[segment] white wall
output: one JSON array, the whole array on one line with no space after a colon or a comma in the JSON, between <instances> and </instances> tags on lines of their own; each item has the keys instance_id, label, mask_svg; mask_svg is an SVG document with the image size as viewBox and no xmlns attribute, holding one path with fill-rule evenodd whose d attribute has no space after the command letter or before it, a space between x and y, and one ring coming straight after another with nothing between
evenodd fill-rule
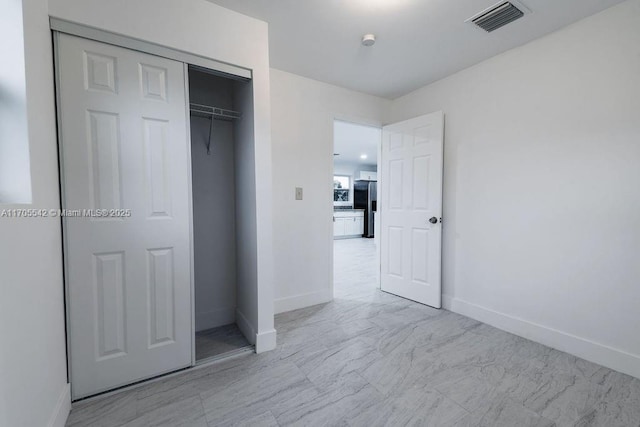
<instances>
[{"instance_id":1,"label":"white wall","mask_svg":"<svg viewBox=\"0 0 640 427\"><path fill-rule=\"evenodd\" d=\"M271 69L273 170L275 302L276 312L282 312L331 300L333 276L332 260L333 254L332 219L333 160L332 139L334 118L363 124L380 125L390 101L337 87L278 70ZM303 187L304 197L302 201L295 201L295 187Z\"/></svg>"},{"instance_id":2,"label":"white wall","mask_svg":"<svg viewBox=\"0 0 640 427\"><path fill-rule=\"evenodd\" d=\"M245 237L238 249L243 255L245 261L243 273L238 275L238 289L243 291L246 298L246 322L239 325L245 333L254 335L258 353L275 347L275 332L273 325L272 200L268 36L267 24L202 0L139 0L134 2L126 0L49 0L50 14L55 17L124 35L250 69L254 74L245 99L253 104L253 110L247 112L240 127L251 143L242 150L245 169L239 170L245 182L236 182L244 188L243 196L247 199L236 200L244 207L237 219L238 232Z\"/></svg>"},{"instance_id":3,"label":"white wall","mask_svg":"<svg viewBox=\"0 0 640 427\"><path fill-rule=\"evenodd\" d=\"M526 45L496 57L394 101L390 121L397 121L437 110L445 111L444 278L445 305L457 311L566 351L640 377L640 341L638 337L640 290L640 190L640 0L629 1Z\"/></svg>"},{"instance_id":4,"label":"white wall","mask_svg":"<svg viewBox=\"0 0 640 427\"><path fill-rule=\"evenodd\" d=\"M259 271L255 266L258 255L254 243L256 239L256 225L254 220L256 212L256 199L254 195L247 191L236 192L236 210L237 214L236 235L237 247L236 251L237 269L237 286L236 290L237 302L236 323L250 342L257 345L250 337L256 333L251 326L251 316L256 315L259 297L252 288L245 285L258 281ZM256 172L252 166L256 161L256 154L252 147L251 142L254 136L254 128L246 125L246 120L244 119L235 123L235 133L234 162L236 186L243 189L251 188L256 181ZM251 117L254 113L251 102L253 89L251 85L238 83L236 87L235 98L235 105L242 107L243 117Z\"/></svg>"},{"instance_id":5,"label":"white wall","mask_svg":"<svg viewBox=\"0 0 640 427\"><path fill-rule=\"evenodd\" d=\"M196 332L235 322L236 296L236 270L235 183L233 122L218 120L214 122L210 153L207 153L211 121L207 117L191 116L191 138L194 250L195 323ZM190 102L234 110L233 97L234 81L198 72L189 72Z\"/></svg>"},{"instance_id":6,"label":"white wall","mask_svg":"<svg viewBox=\"0 0 640 427\"><path fill-rule=\"evenodd\" d=\"M0 426L63 426L71 403L67 383L62 276L61 231L60 220L55 218L0 218L0 396ZM53 82L53 63L46 1L25 1L23 5L25 37L26 91L26 108L28 120L29 153L32 175L32 203L20 205L1 205L0 209L10 208L59 209L59 190Z\"/></svg>"},{"instance_id":7,"label":"white wall","mask_svg":"<svg viewBox=\"0 0 640 427\"><path fill-rule=\"evenodd\" d=\"M31 193L27 115L26 107L25 71L22 0L10 0L3 2L0 17L0 37L3 41L0 45L0 56L3 61L3 65L0 69L0 204L15 203L31 203Z\"/></svg>"}]
</instances>

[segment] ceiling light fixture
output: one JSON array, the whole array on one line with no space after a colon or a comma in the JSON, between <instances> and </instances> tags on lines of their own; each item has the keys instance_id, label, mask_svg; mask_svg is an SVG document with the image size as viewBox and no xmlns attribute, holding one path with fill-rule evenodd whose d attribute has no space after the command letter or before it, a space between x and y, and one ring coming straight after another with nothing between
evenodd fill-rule
<instances>
[{"instance_id":1,"label":"ceiling light fixture","mask_svg":"<svg viewBox=\"0 0 640 427\"><path fill-rule=\"evenodd\" d=\"M369 47L374 45L376 41L376 36L373 34L364 34L362 38L362 45L366 47Z\"/></svg>"},{"instance_id":2,"label":"ceiling light fixture","mask_svg":"<svg viewBox=\"0 0 640 427\"><path fill-rule=\"evenodd\" d=\"M359 157L364 160L365 159L367 159L367 155L365 154L363 154Z\"/></svg>"}]
</instances>

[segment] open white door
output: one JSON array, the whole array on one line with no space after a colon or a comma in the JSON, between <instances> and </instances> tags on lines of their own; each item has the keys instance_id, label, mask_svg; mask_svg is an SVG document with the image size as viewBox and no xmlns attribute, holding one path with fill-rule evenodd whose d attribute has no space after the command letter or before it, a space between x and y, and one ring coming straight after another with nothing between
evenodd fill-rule
<instances>
[{"instance_id":1,"label":"open white door","mask_svg":"<svg viewBox=\"0 0 640 427\"><path fill-rule=\"evenodd\" d=\"M443 145L444 116L441 111L384 127L380 164L379 205L381 228L381 290L437 308L441 308L441 264Z\"/></svg>"},{"instance_id":2,"label":"open white door","mask_svg":"<svg viewBox=\"0 0 640 427\"><path fill-rule=\"evenodd\" d=\"M70 361L73 398L77 399L191 365L192 350L189 217L189 161L184 65L178 62L72 36L57 34L57 66L60 115L63 207L83 215L83 209L110 216L102 217L66 217L64 221L66 278L69 324Z\"/></svg>"}]
</instances>

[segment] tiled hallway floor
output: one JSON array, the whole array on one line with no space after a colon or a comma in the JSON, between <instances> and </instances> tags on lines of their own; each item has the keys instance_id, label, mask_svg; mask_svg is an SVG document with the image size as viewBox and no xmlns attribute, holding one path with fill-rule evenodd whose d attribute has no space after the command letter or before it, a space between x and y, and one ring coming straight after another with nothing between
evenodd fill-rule
<instances>
[{"instance_id":1,"label":"tiled hallway floor","mask_svg":"<svg viewBox=\"0 0 640 427\"><path fill-rule=\"evenodd\" d=\"M373 240L358 239L336 242L336 275L336 299L330 303L277 315L278 346L276 350L258 355L252 354L194 370L103 399L74 406L67 425L100 426L287 426L291 425L418 426L640 426L640 380L624 375L444 310L436 310L375 290L375 274L366 267L375 251Z\"/></svg>"}]
</instances>

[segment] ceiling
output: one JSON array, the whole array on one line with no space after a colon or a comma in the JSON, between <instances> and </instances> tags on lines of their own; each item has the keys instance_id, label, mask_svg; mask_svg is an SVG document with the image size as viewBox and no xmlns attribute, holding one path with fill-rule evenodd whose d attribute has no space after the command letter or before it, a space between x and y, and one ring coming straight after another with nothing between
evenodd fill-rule
<instances>
[{"instance_id":1,"label":"ceiling","mask_svg":"<svg viewBox=\"0 0 640 427\"><path fill-rule=\"evenodd\" d=\"M350 165L354 164L363 165L377 165L377 161L378 145L381 140L381 129L379 128L339 121L334 121L334 153L338 153L339 157L334 155L334 165ZM365 160L361 158L363 154L367 156Z\"/></svg>"},{"instance_id":2,"label":"ceiling","mask_svg":"<svg viewBox=\"0 0 640 427\"><path fill-rule=\"evenodd\" d=\"M275 68L358 91L393 99L514 47L521 45L623 1L619 0L520 0L532 13L491 33L487 33L464 21L468 18L495 4L499 0L210 0L217 4L269 23L270 51L271 66ZM361 38L366 33L374 33L377 37L376 45L368 48L360 45Z\"/></svg>"}]
</instances>

